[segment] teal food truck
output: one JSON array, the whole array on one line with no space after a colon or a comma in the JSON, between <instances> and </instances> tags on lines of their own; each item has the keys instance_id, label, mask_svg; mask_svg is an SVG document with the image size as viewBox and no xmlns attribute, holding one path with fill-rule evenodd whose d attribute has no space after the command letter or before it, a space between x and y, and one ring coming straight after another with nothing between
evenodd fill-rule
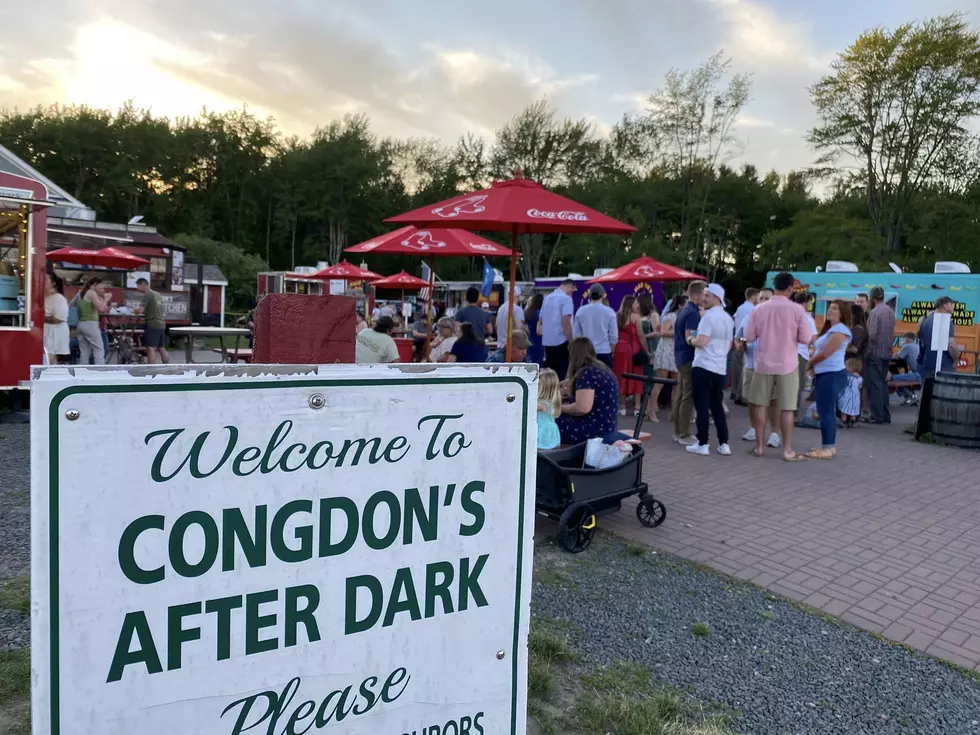
<instances>
[{"instance_id":1,"label":"teal food truck","mask_svg":"<svg viewBox=\"0 0 980 735\"><path fill-rule=\"evenodd\" d=\"M952 298L956 304L953 319L956 330L956 340L965 353L961 361L961 368L973 369L976 364L977 352L980 341L980 325L976 317L980 307L980 274L973 274L968 266L962 263L942 262L936 263L933 273L904 273L894 264L890 272L862 272L852 263L841 261L830 261L825 268L810 272L792 272L795 290L814 294L813 313L819 328L822 323L828 302L838 300L853 302L860 293L865 295L876 285L883 289L886 301L894 308L899 320L896 330L896 344L905 332L917 333L919 323L932 309L936 300L944 295ZM767 274L767 285L771 287L776 271Z\"/></svg>"}]
</instances>

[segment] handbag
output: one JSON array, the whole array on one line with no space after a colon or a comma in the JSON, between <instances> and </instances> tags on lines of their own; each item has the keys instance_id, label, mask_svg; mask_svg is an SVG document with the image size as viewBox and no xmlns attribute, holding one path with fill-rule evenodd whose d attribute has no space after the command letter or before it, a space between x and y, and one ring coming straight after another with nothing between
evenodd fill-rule
<instances>
[{"instance_id":1,"label":"handbag","mask_svg":"<svg viewBox=\"0 0 980 735\"><path fill-rule=\"evenodd\" d=\"M632 364L638 367L650 365L650 357L648 352L644 350L639 350L632 355Z\"/></svg>"}]
</instances>

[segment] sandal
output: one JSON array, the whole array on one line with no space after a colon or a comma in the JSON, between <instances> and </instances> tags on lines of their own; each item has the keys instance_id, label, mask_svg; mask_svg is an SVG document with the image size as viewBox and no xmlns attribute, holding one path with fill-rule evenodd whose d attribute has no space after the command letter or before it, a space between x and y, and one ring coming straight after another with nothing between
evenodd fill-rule
<instances>
[{"instance_id":1,"label":"sandal","mask_svg":"<svg viewBox=\"0 0 980 735\"><path fill-rule=\"evenodd\" d=\"M828 460L833 459L836 455L836 449L814 448L807 452L804 456L809 459L822 460Z\"/></svg>"},{"instance_id":2,"label":"sandal","mask_svg":"<svg viewBox=\"0 0 980 735\"><path fill-rule=\"evenodd\" d=\"M792 463L808 461L806 456L796 453L791 456L783 456L783 461Z\"/></svg>"},{"instance_id":3,"label":"sandal","mask_svg":"<svg viewBox=\"0 0 980 735\"><path fill-rule=\"evenodd\" d=\"M750 455L756 458L761 458L764 456L763 452L759 451L754 446L749 452Z\"/></svg>"}]
</instances>

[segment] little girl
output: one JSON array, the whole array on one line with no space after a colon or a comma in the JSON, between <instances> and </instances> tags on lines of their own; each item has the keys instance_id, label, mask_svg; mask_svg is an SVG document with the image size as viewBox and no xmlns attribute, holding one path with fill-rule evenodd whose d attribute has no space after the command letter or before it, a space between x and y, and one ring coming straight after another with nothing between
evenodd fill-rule
<instances>
[{"instance_id":1,"label":"little girl","mask_svg":"<svg viewBox=\"0 0 980 735\"><path fill-rule=\"evenodd\" d=\"M845 427L851 428L857 424L861 410L861 393L863 382L861 375L862 363L861 359L851 358L846 361L846 368L847 372L846 383L838 398L838 407Z\"/></svg>"},{"instance_id":2,"label":"little girl","mask_svg":"<svg viewBox=\"0 0 980 735\"><path fill-rule=\"evenodd\" d=\"M557 373L551 369L542 369L538 375L537 431L538 443L538 449L548 450L557 448L560 444L560 435L556 420L561 412L561 396L560 383Z\"/></svg>"}]
</instances>

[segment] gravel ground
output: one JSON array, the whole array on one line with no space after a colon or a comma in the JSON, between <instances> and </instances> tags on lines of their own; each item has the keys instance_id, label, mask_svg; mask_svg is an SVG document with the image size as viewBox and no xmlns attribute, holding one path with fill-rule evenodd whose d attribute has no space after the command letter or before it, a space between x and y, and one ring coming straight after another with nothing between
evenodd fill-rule
<instances>
[{"instance_id":1,"label":"gravel ground","mask_svg":"<svg viewBox=\"0 0 980 735\"><path fill-rule=\"evenodd\" d=\"M0 424L0 586L12 578L29 573L30 561L30 459L29 426L25 424ZM0 610L0 650L29 645L30 637L30 623L29 616L6 610Z\"/></svg>"},{"instance_id":2,"label":"gravel ground","mask_svg":"<svg viewBox=\"0 0 980 735\"><path fill-rule=\"evenodd\" d=\"M741 713L734 725L735 731L773 735L881 735L980 735L980 682L935 660L914 653L826 617L813 614L767 592L608 535L599 535L591 548L579 556L568 555L549 543L536 547L532 615L570 622L578 632L574 645L588 663L610 665L627 659L649 666L661 682L690 690L698 700L723 704ZM711 633L699 637L690 631L696 623L706 623Z\"/></svg>"}]
</instances>

